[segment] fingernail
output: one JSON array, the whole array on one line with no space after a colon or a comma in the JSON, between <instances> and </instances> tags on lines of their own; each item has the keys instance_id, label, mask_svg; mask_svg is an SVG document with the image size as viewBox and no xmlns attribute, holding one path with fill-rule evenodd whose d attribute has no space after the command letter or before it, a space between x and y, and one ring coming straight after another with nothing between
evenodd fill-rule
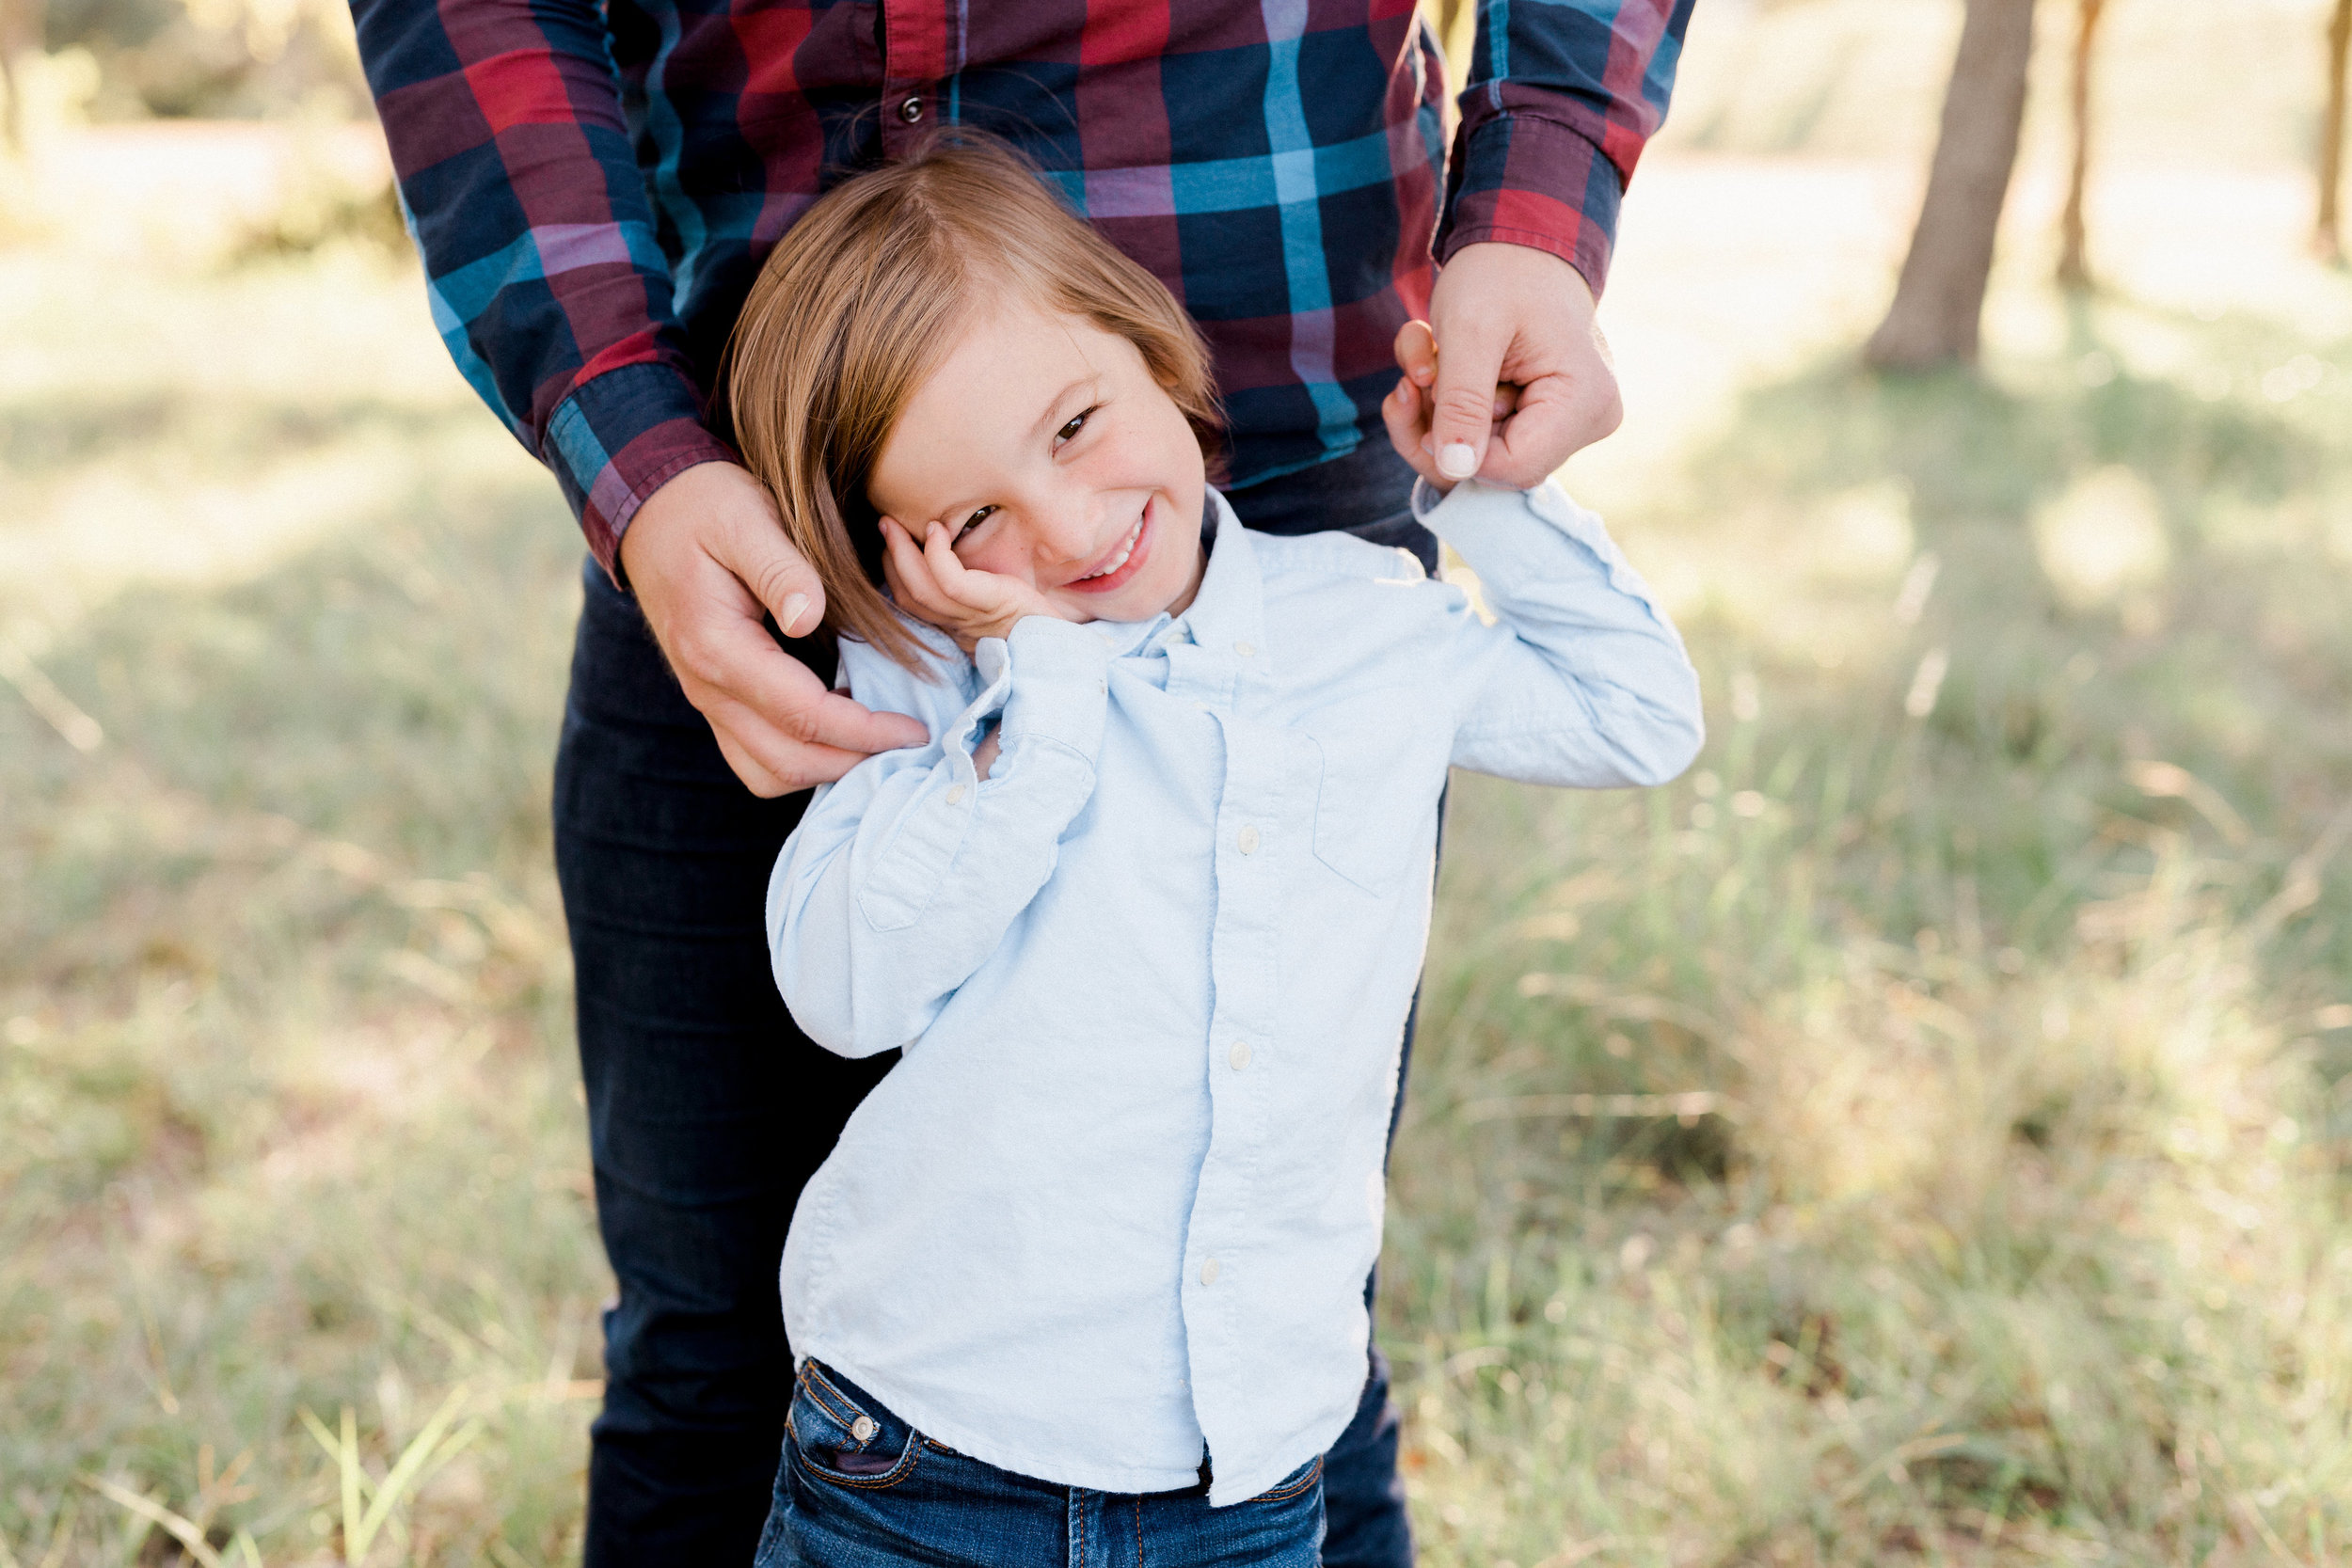
<instances>
[{"instance_id":1,"label":"fingernail","mask_svg":"<svg viewBox=\"0 0 2352 1568\"><path fill-rule=\"evenodd\" d=\"M797 627L809 604L808 596L798 593L787 595L783 606L783 614L780 624L783 630L787 636L797 635Z\"/></svg>"},{"instance_id":2,"label":"fingernail","mask_svg":"<svg viewBox=\"0 0 2352 1568\"><path fill-rule=\"evenodd\" d=\"M1475 473L1478 464L1476 453L1469 444L1452 441L1439 450L1437 455L1437 464L1441 473L1451 479L1467 479Z\"/></svg>"},{"instance_id":3,"label":"fingernail","mask_svg":"<svg viewBox=\"0 0 2352 1568\"><path fill-rule=\"evenodd\" d=\"M1412 373L1412 380L1418 385L1426 387L1434 378L1434 371L1424 367L1416 369Z\"/></svg>"}]
</instances>

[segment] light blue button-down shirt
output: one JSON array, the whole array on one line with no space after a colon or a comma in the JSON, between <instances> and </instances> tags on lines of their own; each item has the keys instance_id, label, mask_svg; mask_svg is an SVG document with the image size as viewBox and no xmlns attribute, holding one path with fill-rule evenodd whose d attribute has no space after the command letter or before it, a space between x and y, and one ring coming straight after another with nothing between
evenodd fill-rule
<instances>
[{"instance_id":1,"label":"light blue button-down shirt","mask_svg":"<svg viewBox=\"0 0 2352 1568\"><path fill-rule=\"evenodd\" d=\"M777 982L807 1035L842 1054L905 1053L856 1112L796 1209L781 1273L786 1319L796 1351L839 1368L923 1433L992 1465L1064 1484L1130 1494L1193 1485L1207 1445L1215 1506L1250 1498L1329 1447L1353 1415L1366 1372L1365 1278L1381 1243L1384 1150L1403 1029L1427 935L1438 803L1450 764L1529 782L1581 787L1660 784L1687 767L1702 737L1696 680L1675 629L1595 517L1551 486L1525 495L1465 484L1422 515L1478 574L1494 625L1406 554L1335 533L1288 539L1246 531L1220 496L1205 580L1184 615L1132 625L1027 618L968 661L936 632L929 681L850 641L841 652L853 696L923 720L933 743L871 757L816 797L774 868L767 911ZM970 751L999 715L1002 752L983 783Z\"/></svg>"}]
</instances>

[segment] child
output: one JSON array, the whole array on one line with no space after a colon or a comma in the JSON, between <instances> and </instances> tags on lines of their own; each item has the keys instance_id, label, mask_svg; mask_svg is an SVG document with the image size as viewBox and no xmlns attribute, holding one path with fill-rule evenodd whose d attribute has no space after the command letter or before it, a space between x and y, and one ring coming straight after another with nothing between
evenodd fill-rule
<instances>
[{"instance_id":1,"label":"child","mask_svg":"<svg viewBox=\"0 0 2352 1568\"><path fill-rule=\"evenodd\" d=\"M790 229L750 295L731 361L731 404L742 450L821 576L850 694L924 721L931 744L871 757L816 797L773 871L767 918L778 985L809 1037L848 1056L903 1051L800 1198L780 1282L801 1373L761 1563L1315 1563L1322 1530L1319 1458L1355 1412L1367 1361L1365 1280L1380 1244L1385 1149L1399 1048L1427 930L1438 800L1451 765L1562 786L1659 784L1685 768L1701 737L1695 680L1673 629L1600 526L1557 490L1419 489L1414 510L1479 573L1496 625L1404 553L1335 533L1284 539L1247 531L1205 480L1216 410L1203 348L1168 291L1059 206L1034 174L986 148L938 144L917 159L842 184ZM1413 430L1419 394L1391 398L1391 432Z\"/></svg>"}]
</instances>

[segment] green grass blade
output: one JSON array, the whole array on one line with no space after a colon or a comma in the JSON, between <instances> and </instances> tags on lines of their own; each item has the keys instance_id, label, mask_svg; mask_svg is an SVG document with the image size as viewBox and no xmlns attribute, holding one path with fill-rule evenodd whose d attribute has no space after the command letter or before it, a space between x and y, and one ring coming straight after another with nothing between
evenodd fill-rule
<instances>
[{"instance_id":1,"label":"green grass blade","mask_svg":"<svg viewBox=\"0 0 2352 1568\"><path fill-rule=\"evenodd\" d=\"M350 1556L355 1563L363 1559L370 1544L405 1492L439 1465L435 1453L469 1390L463 1384L452 1391L417 1436L407 1445L382 1483L375 1490L374 1498L360 1520Z\"/></svg>"},{"instance_id":2,"label":"green grass blade","mask_svg":"<svg viewBox=\"0 0 2352 1568\"><path fill-rule=\"evenodd\" d=\"M163 1528L176 1539L203 1568L224 1568L222 1559L207 1543L202 1532L189 1520L148 1497L101 1478L83 1477L84 1483L134 1513Z\"/></svg>"},{"instance_id":3,"label":"green grass blade","mask_svg":"<svg viewBox=\"0 0 2352 1568\"><path fill-rule=\"evenodd\" d=\"M364 1528L361 1492L362 1474L359 1464L355 1410L347 1404L342 1408L340 1440L337 1456L341 1478L344 1555L347 1562L355 1568L364 1560L367 1534Z\"/></svg>"}]
</instances>

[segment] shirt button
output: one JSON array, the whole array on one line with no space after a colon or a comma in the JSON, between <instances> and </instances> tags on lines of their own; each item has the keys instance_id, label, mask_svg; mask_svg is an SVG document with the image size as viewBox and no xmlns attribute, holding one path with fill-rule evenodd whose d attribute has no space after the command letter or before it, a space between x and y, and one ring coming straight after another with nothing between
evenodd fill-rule
<instances>
[{"instance_id":1,"label":"shirt button","mask_svg":"<svg viewBox=\"0 0 2352 1568\"><path fill-rule=\"evenodd\" d=\"M961 783L950 787L946 794L946 800L947 803L953 805L961 802L966 793L965 786Z\"/></svg>"},{"instance_id":2,"label":"shirt button","mask_svg":"<svg viewBox=\"0 0 2352 1568\"><path fill-rule=\"evenodd\" d=\"M1239 832L1236 842L1240 852L1246 855L1254 853L1260 843L1260 833L1254 826L1245 826Z\"/></svg>"},{"instance_id":3,"label":"shirt button","mask_svg":"<svg viewBox=\"0 0 2352 1568\"><path fill-rule=\"evenodd\" d=\"M1246 1041L1237 1041L1232 1045L1229 1053L1229 1060L1232 1069L1236 1070L1246 1069L1253 1056L1250 1045Z\"/></svg>"},{"instance_id":4,"label":"shirt button","mask_svg":"<svg viewBox=\"0 0 2352 1568\"><path fill-rule=\"evenodd\" d=\"M910 125L917 123L923 119L924 109L922 99L918 96L909 96L898 105L898 112L902 121Z\"/></svg>"},{"instance_id":5,"label":"shirt button","mask_svg":"<svg viewBox=\"0 0 2352 1568\"><path fill-rule=\"evenodd\" d=\"M1246 658L1254 657L1256 650L1251 642L1244 641L1234 643L1234 651L1240 657Z\"/></svg>"},{"instance_id":6,"label":"shirt button","mask_svg":"<svg viewBox=\"0 0 2352 1568\"><path fill-rule=\"evenodd\" d=\"M1214 1285L1219 1275L1220 1268L1218 1261L1212 1257L1203 1260L1200 1272L1200 1281L1205 1286Z\"/></svg>"},{"instance_id":7,"label":"shirt button","mask_svg":"<svg viewBox=\"0 0 2352 1568\"><path fill-rule=\"evenodd\" d=\"M849 1431L855 1441L861 1444L870 1441L878 1431L878 1425L870 1416L860 1415L855 1420Z\"/></svg>"}]
</instances>

